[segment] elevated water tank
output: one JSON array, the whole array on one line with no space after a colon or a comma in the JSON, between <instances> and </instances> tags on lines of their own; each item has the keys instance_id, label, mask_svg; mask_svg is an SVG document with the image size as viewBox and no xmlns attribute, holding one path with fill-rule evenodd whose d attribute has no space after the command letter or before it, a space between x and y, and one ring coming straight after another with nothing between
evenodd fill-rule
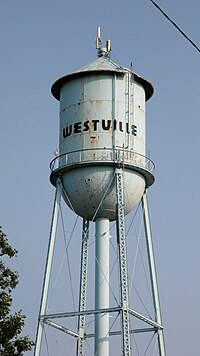
<instances>
[{"instance_id":1,"label":"elevated water tank","mask_svg":"<svg viewBox=\"0 0 200 356\"><path fill-rule=\"evenodd\" d=\"M102 49L99 53L99 58L77 71L58 79L52 86L52 93L55 98L60 101L60 125L59 154L57 158L52 161L50 181L55 185L57 178L61 177L63 184L63 197L70 208L81 216L91 220L102 217L112 220L116 220L116 190L114 177L117 167L123 167L124 177L124 190L125 214L129 213L136 205L142 197L144 190L154 182L154 176L153 172L154 166L152 161L146 157L145 126L145 103L153 94L152 84L127 69L113 62L110 58L106 50Z\"/></svg>"}]
</instances>

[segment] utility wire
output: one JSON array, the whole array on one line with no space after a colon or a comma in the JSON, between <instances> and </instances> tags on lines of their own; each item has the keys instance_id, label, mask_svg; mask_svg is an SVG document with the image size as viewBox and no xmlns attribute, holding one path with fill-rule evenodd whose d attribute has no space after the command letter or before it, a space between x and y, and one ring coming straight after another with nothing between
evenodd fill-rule
<instances>
[{"instance_id":1,"label":"utility wire","mask_svg":"<svg viewBox=\"0 0 200 356\"><path fill-rule=\"evenodd\" d=\"M155 1L151 0L149 1L166 17L168 21L170 21L175 28L183 35L198 52L200 52L200 48L187 36L173 20L163 11Z\"/></svg>"}]
</instances>

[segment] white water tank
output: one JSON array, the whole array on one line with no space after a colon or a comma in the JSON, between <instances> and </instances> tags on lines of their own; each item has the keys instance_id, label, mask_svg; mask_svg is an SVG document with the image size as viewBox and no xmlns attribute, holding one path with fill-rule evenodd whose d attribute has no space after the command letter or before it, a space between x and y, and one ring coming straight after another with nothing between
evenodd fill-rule
<instances>
[{"instance_id":1,"label":"white water tank","mask_svg":"<svg viewBox=\"0 0 200 356\"><path fill-rule=\"evenodd\" d=\"M58 79L52 86L52 93L60 102L60 124L59 155L51 164L51 172L50 180L55 186L58 176L63 180L63 197L70 208L81 216L91 220L101 217L116 220L116 199L115 174L117 168L123 167L124 177L124 192L125 214L129 213L136 205L142 197L144 190L154 182L153 162L146 157L145 126L145 102L153 95L153 88L151 84L131 71L113 62L106 53L102 53L101 57L77 71Z\"/></svg>"}]
</instances>

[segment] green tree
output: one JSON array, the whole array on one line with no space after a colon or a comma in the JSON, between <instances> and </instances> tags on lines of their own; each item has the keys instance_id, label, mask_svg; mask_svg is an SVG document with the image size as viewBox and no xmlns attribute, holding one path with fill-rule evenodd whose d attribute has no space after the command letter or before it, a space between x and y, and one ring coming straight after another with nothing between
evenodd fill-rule
<instances>
[{"instance_id":1,"label":"green tree","mask_svg":"<svg viewBox=\"0 0 200 356\"><path fill-rule=\"evenodd\" d=\"M31 350L34 344L27 335L24 337L20 336L22 329L24 325L25 315L23 315L21 310L17 312L12 315L11 313L12 299L11 295L14 288L15 289L19 282L19 277L17 272L12 270L5 265L6 259L11 258L17 255L17 250L12 248L9 244L5 234L2 232L2 228L0 226L0 254L1 258L0 263L0 356L19 356L23 355L25 351Z\"/></svg>"}]
</instances>

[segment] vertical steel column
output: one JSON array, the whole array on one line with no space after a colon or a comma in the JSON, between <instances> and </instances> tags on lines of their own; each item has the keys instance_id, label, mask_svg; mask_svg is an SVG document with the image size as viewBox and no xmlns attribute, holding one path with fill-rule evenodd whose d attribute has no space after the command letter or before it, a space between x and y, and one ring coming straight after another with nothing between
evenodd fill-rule
<instances>
[{"instance_id":1,"label":"vertical steel column","mask_svg":"<svg viewBox=\"0 0 200 356\"><path fill-rule=\"evenodd\" d=\"M116 182L117 204L117 234L119 257L120 282L120 289L121 305L122 309L121 313L122 329L122 340L123 356L131 356L130 326L129 315L129 303L128 280L128 274L126 252L126 243L125 226L124 203L124 191L123 170L118 168L116 171Z\"/></svg>"},{"instance_id":2,"label":"vertical steel column","mask_svg":"<svg viewBox=\"0 0 200 356\"><path fill-rule=\"evenodd\" d=\"M97 310L105 308L109 308L109 220L106 218L100 218L95 221L96 232L95 237L95 309ZM109 313L101 314L103 313L99 313L95 315L95 356L109 356Z\"/></svg>"},{"instance_id":3,"label":"vertical steel column","mask_svg":"<svg viewBox=\"0 0 200 356\"><path fill-rule=\"evenodd\" d=\"M52 266L54 250L55 242L56 238L57 226L58 221L60 204L62 188L61 183L59 178L56 185L56 190L54 204L52 218L50 233L48 251L47 255L45 271L44 278L42 294L38 324L36 339L36 344L35 348L34 353L35 356L39 356L41 348L43 332L44 324L42 317L45 315L47 307L47 303L48 295L50 280Z\"/></svg>"},{"instance_id":4,"label":"vertical steel column","mask_svg":"<svg viewBox=\"0 0 200 356\"><path fill-rule=\"evenodd\" d=\"M144 222L145 231L146 237L147 251L149 263L150 276L151 280L151 284L153 300L155 312L155 320L158 324L162 325L161 314L159 297L158 288L157 278L156 273L155 262L152 237L150 221L148 205L147 196L146 192L145 192L142 198L142 203ZM158 329L160 330L157 331L158 335L158 339L159 355L162 356L166 356L163 330Z\"/></svg>"},{"instance_id":5,"label":"vertical steel column","mask_svg":"<svg viewBox=\"0 0 200 356\"><path fill-rule=\"evenodd\" d=\"M85 311L86 307L86 301L87 279L88 257L88 250L89 228L89 221L85 219L83 219L82 237L82 241L81 262L80 282L79 303L79 311ZM76 355L79 356L83 356L84 354L84 335L85 321L85 317L84 315L80 315L78 319L78 329L79 337L77 343L77 350Z\"/></svg>"}]
</instances>

